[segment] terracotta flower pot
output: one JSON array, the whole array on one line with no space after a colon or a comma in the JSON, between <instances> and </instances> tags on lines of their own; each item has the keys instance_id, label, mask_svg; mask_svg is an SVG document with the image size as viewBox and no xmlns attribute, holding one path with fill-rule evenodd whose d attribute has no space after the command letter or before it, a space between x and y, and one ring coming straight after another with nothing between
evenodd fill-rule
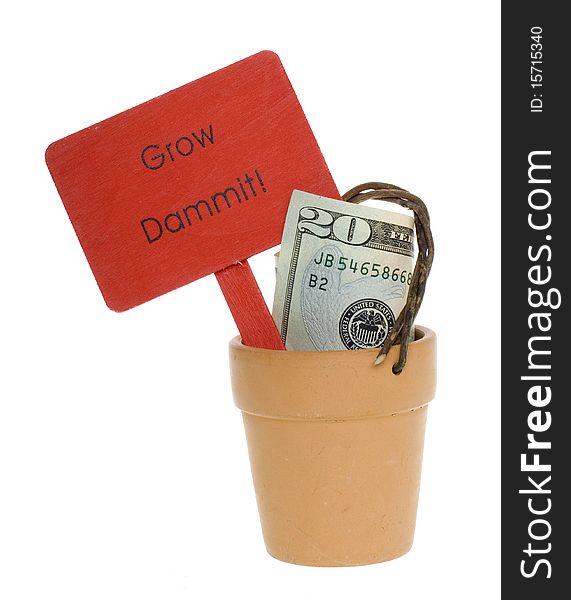
<instances>
[{"instance_id":1,"label":"terracotta flower pot","mask_svg":"<svg viewBox=\"0 0 571 600\"><path fill-rule=\"evenodd\" d=\"M230 342L231 377L235 403L242 411L262 528L267 550L275 558L296 564L330 566L369 564L395 558L409 551L413 540L419 490L427 405L434 395L436 378L436 336L431 330L417 326L415 341L410 344L407 364L402 374L394 375L391 371L399 349L395 346L381 366L372 366L377 350L314 352L273 351L243 346L237 337Z\"/></svg>"}]
</instances>

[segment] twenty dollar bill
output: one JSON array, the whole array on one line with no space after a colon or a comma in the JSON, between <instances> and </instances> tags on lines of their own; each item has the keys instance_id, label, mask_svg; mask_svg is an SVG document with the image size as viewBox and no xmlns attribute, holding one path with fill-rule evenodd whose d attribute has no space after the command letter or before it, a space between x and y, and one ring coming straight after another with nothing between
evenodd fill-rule
<instances>
[{"instance_id":1,"label":"twenty dollar bill","mask_svg":"<svg viewBox=\"0 0 571 600\"><path fill-rule=\"evenodd\" d=\"M338 350L380 347L405 304L412 277L414 246L414 221L412 216L365 206L347 203L294 190L287 215L277 269L277 282L272 315L288 350Z\"/></svg>"}]
</instances>

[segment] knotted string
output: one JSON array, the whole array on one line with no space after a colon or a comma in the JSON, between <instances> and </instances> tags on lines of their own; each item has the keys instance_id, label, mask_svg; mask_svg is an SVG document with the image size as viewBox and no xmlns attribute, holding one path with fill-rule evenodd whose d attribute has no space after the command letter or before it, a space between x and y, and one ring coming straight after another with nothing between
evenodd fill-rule
<instances>
[{"instance_id":1,"label":"knotted string","mask_svg":"<svg viewBox=\"0 0 571 600\"><path fill-rule=\"evenodd\" d=\"M357 186L351 189L343 195L342 200L353 203L359 203L369 200L382 200L398 204L413 211L414 215L418 250L418 254L415 265L406 303L399 315L393 328L385 340L375 360L376 365L382 363L390 349L396 342L400 342L399 360L393 366L393 373L397 374L401 372L406 363L410 334L423 299L427 280L432 265L434 253L434 245L430 225L429 213L424 203L420 198L401 188L390 184L377 182L369 182Z\"/></svg>"}]
</instances>

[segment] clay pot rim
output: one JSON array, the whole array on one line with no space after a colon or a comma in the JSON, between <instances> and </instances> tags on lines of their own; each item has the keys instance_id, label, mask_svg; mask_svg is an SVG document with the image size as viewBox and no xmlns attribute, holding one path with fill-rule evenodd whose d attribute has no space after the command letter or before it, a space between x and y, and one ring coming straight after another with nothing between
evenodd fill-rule
<instances>
[{"instance_id":1,"label":"clay pot rim","mask_svg":"<svg viewBox=\"0 0 571 600\"><path fill-rule=\"evenodd\" d=\"M423 408L433 399L436 385L436 334L428 328L416 326L417 339L409 345L408 362L401 374L394 374L392 368L398 357L399 345L392 348L383 364L376 366L372 365L379 349L335 351L290 351L270 350L244 346L238 336L230 341L230 363L235 404L244 412L261 417L290 420L339 421L385 416L389 417ZM337 391L346 387L349 381L351 386L347 394L340 396Z\"/></svg>"},{"instance_id":2,"label":"clay pot rim","mask_svg":"<svg viewBox=\"0 0 571 600\"><path fill-rule=\"evenodd\" d=\"M334 355L349 355L364 356L369 355L375 358L379 350L379 348L350 350L307 351L286 351L261 348L251 346L247 346L243 344L240 336L236 336L230 340L230 347L238 349L241 351L265 354L279 354L290 355L294 354L298 356L308 355L314 357L321 356L325 358ZM435 336L435 332L426 327L417 325L415 328L415 339L410 343L409 347L430 343ZM387 361L396 355L398 351L399 345L395 345L388 354Z\"/></svg>"}]
</instances>

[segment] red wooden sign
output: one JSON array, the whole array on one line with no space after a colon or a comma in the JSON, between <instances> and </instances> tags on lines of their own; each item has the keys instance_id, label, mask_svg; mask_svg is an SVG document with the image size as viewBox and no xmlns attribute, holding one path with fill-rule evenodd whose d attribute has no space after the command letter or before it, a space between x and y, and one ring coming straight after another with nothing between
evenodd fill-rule
<instances>
[{"instance_id":1,"label":"red wooden sign","mask_svg":"<svg viewBox=\"0 0 571 600\"><path fill-rule=\"evenodd\" d=\"M219 279L235 315L240 312L240 295L259 293L245 259L279 243L291 193L294 188L331 197L340 197L296 96L277 55L266 50L51 144L46 152L47 164L108 307L121 312L204 276L229 267L240 261L244 291L239 291L237 268Z\"/></svg>"}]
</instances>

